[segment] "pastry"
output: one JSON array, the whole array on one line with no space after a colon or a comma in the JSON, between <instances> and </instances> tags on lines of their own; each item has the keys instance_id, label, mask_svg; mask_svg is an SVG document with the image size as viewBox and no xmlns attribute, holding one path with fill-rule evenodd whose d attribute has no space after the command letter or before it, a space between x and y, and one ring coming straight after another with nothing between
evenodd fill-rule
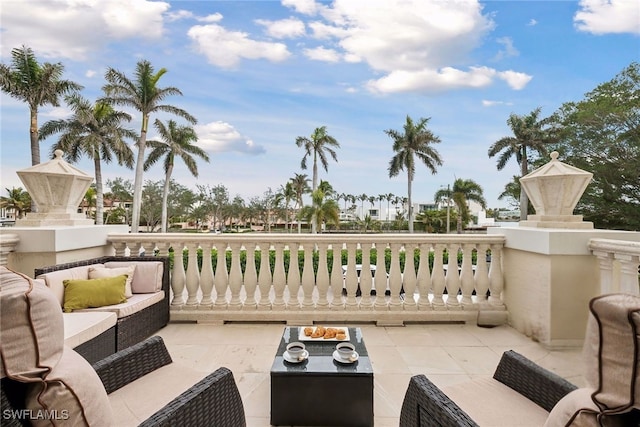
<instances>
[{"instance_id":1,"label":"pastry","mask_svg":"<svg viewBox=\"0 0 640 427\"><path fill-rule=\"evenodd\" d=\"M312 327L305 327L304 330L304 335L308 337L312 336L313 332L314 332L314 328Z\"/></svg>"}]
</instances>

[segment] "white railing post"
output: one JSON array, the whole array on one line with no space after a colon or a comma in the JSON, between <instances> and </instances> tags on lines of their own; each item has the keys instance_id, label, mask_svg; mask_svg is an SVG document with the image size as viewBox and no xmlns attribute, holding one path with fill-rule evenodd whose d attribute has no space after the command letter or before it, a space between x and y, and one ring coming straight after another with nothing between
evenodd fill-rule
<instances>
[{"instance_id":1,"label":"white railing post","mask_svg":"<svg viewBox=\"0 0 640 427\"><path fill-rule=\"evenodd\" d=\"M456 243L447 245L448 259L447 269L445 281L447 292L447 298L446 305L456 310L460 305L458 299L458 292L460 289L460 278L457 259L458 255L459 244Z\"/></svg>"},{"instance_id":2,"label":"white railing post","mask_svg":"<svg viewBox=\"0 0 640 427\"><path fill-rule=\"evenodd\" d=\"M298 310L301 308L301 303L299 299L299 293L301 286L301 279L299 267L299 244L295 242L289 244L289 249L290 257L287 281L287 285L289 292L289 300L287 304L288 308L292 308Z\"/></svg>"},{"instance_id":3,"label":"white railing post","mask_svg":"<svg viewBox=\"0 0 640 427\"><path fill-rule=\"evenodd\" d=\"M305 242L303 247L304 255L302 281L303 294L302 309L305 310L314 310L313 293L315 285L315 277L313 267L313 251L314 245L310 242Z\"/></svg>"},{"instance_id":4,"label":"white railing post","mask_svg":"<svg viewBox=\"0 0 640 427\"><path fill-rule=\"evenodd\" d=\"M227 299L228 281L228 274L226 262L226 252L227 246L226 242L220 241L222 242L216 242L216 247L217 255L216 268L214 278L214 287L216 291L216 296L214 304L216 308L222 308L226 309L228 305Z\"/></svg>"},{"instance_id":5,"label":"white railing post","mask_svg":"<svg viewBox=\"0 0 640 427\"><path fill-rule=\"evenodd\" d=\"M256 310L258 305L256 298L256 292L258 280L255 255L256 249L256 244L252 242L244 244L246 251L246 261L244 277L244 286L246 294L246 299L243 306L243 309L248 310Z\"/></svg>"},{"instance_id":6,"label":"white railing post","mask_svg":"<svg viewBox=\"0 0 640 427\"><path fill-rule=\"evenodd\" d=\"M356 306L355 295L351 300L347 296L346 306L343 300L342 294L344 282L343 284L341 253L341 242L332 242L331 246L333 255L332 260L332 266L330 278L330 283L332 298L331 305L331 309L336 310L342 310L351 303L354 309Z\"/></svg>"},{"instance_id":7,"label":"white railing post","mask_svg":"<svg viewBox=\"0 0 640 427\"><path fill-rule=\"evenodd\" d=\"M371 270L370 257L372 245L371 243L366 242L361 244L362 258L361 262L362 268L359 279L356 276L355 281L359 283L361 294L361 298L359 306L360 309L369 310L373 310L373 300L371 297L371 293L373 281L373 278ZM353 248L349 249L349 244L347 244L348 254L353 250L353 261L348 257L348 266L352 263L356 265L356 257L357 245L353 243ZM355 266L354 269L354 276L355 272Z\"/></svg>"},{"instance_id":8,"label":"white railing post","mask_svg":"<svg viewBox=\"0 0 640 427\"><path fill-rule=\"evenodd\" d=\"M183 296L186 282L186 275L184 267L182 254L183 252L183 246L176 241L172 246L174 250L174 255L172 272L171 277L171 285L173 293L173 297L171 305L176 306L180 306L184 305L184 300Z\"/></svg>"},{"instance_id":9,"label":"white railing post","mask_svg":"<svg viewBox=\"0 0 640 427\"><path fill-rule=\"evenodd\" d=\"M240 254L241 244L238 242L230 242L229 247L231 251L231 264L229 274L228 284L231 292L231 297L229 301L229 309L237 309L241 308L242 304L240 297L240 295L243 283L243 278L240 259Z\"/></svg>"},{"instance_id":10,"label":"white railing post","mask_svg":"<svg viewBox=\"0 0 640 427\"><path fill-rule=\"evenodd\" d=\"M615 257L618 262L620 262L620 292L636 295L640 294L639 274L640 255L624 254L616 254Z\"/></svg>"},{"instance_id":11,"label":"white railing post","mask_svg":"<svg viewBox=\"0 0 640 427\"><path fill-rule=\"evenodd\" d=\"M504 280L502 270L502 245L492 244L491 247L491 264L489 272L489 282L490 294L488 301L490 305L502 307L504 304L502 300L502 296Z\"/></svg>"},{"instance_id":12,"label":"white railing post","mask_svg":"<svg viewBox=\"0 0 640 427\"><path fill-rule=\"evenodd\" d=\"M318 299L316 305L320 308L325 308L329 306L329 303L327 298L329 286L329 278L327 262L327 256L328 242L317 243L319 257L318 258L318 264L316 276L316 285L318 292Z\"/></svg>"},{"instance_id":13,"label":"white railing post","mask_svg":"<svg viewBox=\"0 0 640 427\"><path fill-rule=\"evenodd\" d=\"M417 279L414 259L415 249L415 244L407 244L405 247L405 264L402 279L402 284L404 291L404 298L403 305L405 310L417 310L417 305L414 297L416 290Z\"/></svg>"},{"instance_id":14,"label":"white railing post","mask_svg":"<svg viewBox=\"0 0 640 427\"><path fill-rule=\"evenodd\" d=\"M200 289L202 293L202 298L200 303L200 307L210 309L213 305L212 295L214 283L214 278L213 267L211 258L212 252L212 248L211 244L206 242L201 245L202 249L202 264L200 276Z\"/></svg>"},{"instance_id":15,"label":"white railing post","mask_svg":"<svg viewBox=\"0 0 640 427\"><path fill-rule=\"evenodd\" d=\"M387 278L385 260L385 255L386 243L376 242L376 272L374 282L376 293L376 297L374 303L374 308L377 310L384 310L388 309L388 305L385 299L385 293L388 279Z\"/></svg>"},{"instance_id":16,"label":"white railing post","mask_svg":"<svg viewBox=\"0 0 640 427\"><path fill-rule=\"evenodd\" d=\"M445 310L446 308L443 297L445 286L445 279L443 261L443 253L445 244L436 244L434 248L434 261L431 280L433 291L433 298L432 305L435 310Z\"/></svg>"},{"instance_id":17,"label":"white railing post","mask_svg":"<svg viewBox=\"0 0 640 427\"><path fill-rule=\"evenodd\" d=\"M400 292L402 288L402 277L399 256L401 245L397 243L390 244L391 254L391 261L389 275L389 285L391 296L390 294L389 309L392 310L398 310L402 309L402 302L400 299Z\"/></svg>"},{"instance_id":18,"label":"white railing post","mask_svg":"<svg viewBox=\"0 0 640 427\"><path fill-rule=\"evenodd\" d=\"M286 306L283 296L286 285L286 278L284 264L284 243L274 243L275 251L275 262L273 276L274 300L272 305L274 309L283 310Z\"/></svg>"},{"instance_id":19,"label":"white railing post","mask_svg":"<svg viewBox=\"0 0 640 427\"><path fill-rule=\"evenodd\" d=\"M466 310L473 305L471 297L475 286L473 269L472 268L472 250L474 245L467 243L462 243L462 251L463 257L460 275L460 279L462 295L461 303Z\"/></svg>"},{"instance_id":20,"label":"white railing post","mask_svg":"<svg viewBox=\"0 0 640 427\"><path fill-rule=\"evenodd\" d=\"M429 298L429 294L432 286L431 277L431 273L429 267L430 244L419 244L420 252L420 258L417 277L417 286L419 295L417 304L419 310L431 310L432 308Z\"/></svg>"},{"instance_id":21,"label":"white railing post","mask_svg":"<svg viewBox=\"0 0 640 427\"><path fill-rule=\"evenodd\" d=\"M199 281L200 277L197 260L197 252L198 244L194 242L187 242L186 246L188 253L188 261L186 275L186 285L188 297L185 305L190 306L194 306L198 304L197 297L198 290L200 285Z\"/></svg>"},{"instance_id":22,"label":"white railing post","mask_svg":"<svg viewBox=\"0 0 640 427\"><path fill-rule=\"evenodd\" d=\"M0 236L0 266L7 266L8 258L9 253L13 252L20 240L18 235L14 234L8 234L2 233Z\"/></svg>"},{"instance_id":23,"label":"white railing post","mask_svg":"<svg viewBox=\"0 0 640 427\"><path fill-rule=\"evenodd\" d=\"M258 280L258 285L260 296L258 307L259 310L271 310L270 292L272 285L272 278L270 266L269 252L270 246L268 242L264 242L260 244L260 266Z\"/></svg>"},{"instance_id":24,"label":"white railing post","mask_svg":"<svg viewBox=\"0 0 640 427\"><path fill-rule=\"evenodd\" d=\"M486 244L479 244L477 250L477 261L476 270L474 276L476 295L478 302L485 301L487 300L487 292L489 288L489 281L487 264L486 260L488 245Z\"/></svg>"}]
</instances>

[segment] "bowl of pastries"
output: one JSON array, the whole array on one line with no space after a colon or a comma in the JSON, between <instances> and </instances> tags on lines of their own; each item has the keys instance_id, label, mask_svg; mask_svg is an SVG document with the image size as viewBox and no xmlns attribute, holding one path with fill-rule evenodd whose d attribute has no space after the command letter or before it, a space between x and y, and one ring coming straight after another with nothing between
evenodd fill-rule
<instances>
[{"instance_id":1,"label":"bowl of pastries","mask_svg":"<svg viewBox=\"0 0 640 427\"><path fill-rule=\"evenodd\" d=\"M349 341L349 333L347 327L335 327L313 326L306 327L301 327L299 333L299 340L316 341Z\"/></svg>"}]
</instances>

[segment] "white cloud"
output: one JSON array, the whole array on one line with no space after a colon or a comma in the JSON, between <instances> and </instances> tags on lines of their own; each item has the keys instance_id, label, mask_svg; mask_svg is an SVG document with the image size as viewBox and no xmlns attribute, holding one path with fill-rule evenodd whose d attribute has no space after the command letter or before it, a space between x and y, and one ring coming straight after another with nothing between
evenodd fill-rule
<instances>
[{"instance_id":1,"label":"white cloud","mask_svg":"<svg viewBox=\"0 0 640 427\"><path fill-rule=\"evenodd\" d=\"M517 56L519 55L519 51L515 48L513 44L513 40L509 37L502 37L497 39L496 38L496 42L504 46L504 48L499 51L494 59L496 60L500 60L506 57Z\"/></svg>"},{"instance_id":2,"label":"white cloud","mask_svg":"<svg viewBox=\"0 0 640 427\"><path fill-rule=\"evenodd\" d=\"M340 61L340 54L336 51L332 49L328 49L323 47L319 47L311 49L304 49L303 54L312 60L315 60L327 62L331 62L335 63Z\"/></svg>"},{"instance_id":3,"label":"white cloud","mask_svg":"<svg viewBox=\"0 0 640 427\"><path fill-rule=\"evenodd\" d=\"M527 26L534 26L538 24L537 20L536 20L532 18L528 23Z\"/></svg>"},{"instance_id":4,"label":"white cloud","mask_svg":"<svg viewBox=\"0 0 640 427\"><path fill-rule=\"evenodd\" d=\"M490 107L502 105L513 105L513 103L511 102L500 101L486 100L482 100L482 105L486 107Z\"/></svg>"},{"instance_id":5,"label":"white cloud","mask_svg":"<svg viewBox=\"0 0 640 427\"><path fill-rule=\"evenodd\" d=\"M204 17L200 17L196 19L200 22L214 23L219 22L223 19L223 15L219 13L214 13L216 14L211 14Z\"/></svg>"},{"instance_id":6,"label":"white cloud","mask_svg":"<svg viewBox=\"0 0 640 427\"><path fill-rule=\"evenodd\" d=\"M217 121L206 124L193 126L198 136L198 143L204 150L212 152L237 152L256 155L265 153L266 151L264 147L260 145L256 145L251 139L243 135L234 128L231 124L221 121Z\"/></svg>"},{"instance_id":7,"label":"white cloud","mask_svg":"<svg viewBox=\"0 0 640 427\"><path fill-rule=\"evenodd\" d=\"M97 73L95 70L87 70L85 74L86 77L90 78L94 77Z\"/></svg>"},{"instance_id":8,"label":"white cloud","mask_svg":"<svg viewBox=\"0 0 640 427\"><path fill-rule=\"evenodd\" d=\"M39 2L33 1L28 3L28 13L25 13L25 3L16 1L2 2L2 56L8 56L12 48L23 45L28 39L28 45L39 55L46 57L66 58L76 60L84 60L90 52L99 50L111 39L120 39L137 38L156 39L162 36L164 31L163 15L171 6L165 2L141 0L57 0L54 8L50 2Z\"/></svg>"},{"instance_id":9,"label":"white cloud","mask_svg":"<svg viewBox=\"0 0 640 427\"><path fill-rule=\"evenodd\" d=\"M270 61L277 62L287 59L290 55L286 45L282 43L275 43L252 40L247 33L236 31L230 31L217 24L209 25L197 25L190 28L187 34L195 42L197 51L205 55L210 63L216 66L224 68L232 68L238 65L241 59L266 59Z\"/></svg>"},{"instance_id":10,"label":"white cloud","mask_svg":"<svg viewBox=\"0 0 640 427\"><path fill-rule=\"evenodd\" d=\"M640 34L640 2L637 0L581 0L580 5L581 9L574 15L574 24L578 30L595 34L618 33L629 33Z\"/></svg>"},{"instance_id":11,"label":"white cloud","mask_svg":"<svg viewBox=\"0 0 640 427\"><path fill-rule=\"evenodd\" d=\"M192 12L185 10L179 10L175 12L168 12L166 15L168 23L169 22L179 21L180 20L194 18L194 14Z\"/></svg>"},{"instance_id":12,"label":"white cloud","mask_svg":"<svg viewBox=\"0 0 640 427\"><path fill-rule=\"evenodd\" d=\"M318 12L319 6L314 0L282 0L282 5L292 8L297 12L306 15L314 15Z\"/></svg>"},{"instance_id":13,"label":"white cloud","mask_svg":"<svg viewBox=\"0 0 640 427\"><path fill-rule=\"evenodd\" d=\"M295 18L291 18L276 21L264 20L260 19L255 21L256 23L265 27L266 33L270 36L278 39L299 37L305 35L305 26L303 22Z\"/></svg>"},{"instance_id":14,"label":"white cloud","mask_svg":"<svg viewBox=\"0 0 640 427\"><path fill-rule=\"evenodd\" d=\"M524 73L509 70L509 71L498 72L497 77L506 82L512 89L516 90L520 90L524 88L533 77Z\"/></svg>"},{"instance_id":15,"label":"white cloud","mask_svg":"<svg viewBox=\"0 0 640 427\"><path fill-rule=\"evenodd\" d=\"M485 67L471 67L469 71L464 71L450 67L445 67L439 70L427 69L415 71L399 70L391 72L386 76L377 80L372 80L367 83L368 90L381 93L402 92L420 91L427 92L437 92L454 89L465 88L476 88L485 87L491 84L493 78L496 74L495 70Z\"/></svg>"}]
</instances>

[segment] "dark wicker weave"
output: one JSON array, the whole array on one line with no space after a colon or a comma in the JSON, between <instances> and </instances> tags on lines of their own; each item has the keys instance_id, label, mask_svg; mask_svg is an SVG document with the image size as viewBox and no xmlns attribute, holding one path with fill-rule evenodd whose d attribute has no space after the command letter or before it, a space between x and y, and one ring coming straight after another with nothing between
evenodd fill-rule
<instances>
[{"instance_id":1,"label":"dark wicker weave","mask_svg":"<svg viewBox=\"0 0 640 427\"><path fill-rule=\"evenodd\" d=\"M144 422L140 426L183 426L187 427L214 426L245 427L246 423L243 403L232 373L228 368L219 368L170 402ZM163 341L160 337L155 336L97 362L93 366L104 385L108 394L159 368L172 362ZM25 385L5 378L2 382L2 412L24 408ZM1 426L21 426L20 421L3 415ZM151 397L154 391L149 390Z\"/></svg>"},{"instance_id":2,"label":"dark wicker weave","mask_svg":"<svg viewBox=\"0 0 640 427\"><path fill-rule=\"evenodd\" d=\"M513 351L507 351L503 355L494 375L494 379L501 382L545 409L549 412L560 399L577 387L555 374L543 368L521 355ZM433 426L452 427L478 426L461 408L452 401L436 386L423 375L417 375L412 378L406 393L401 411L400 422L401 427Z\"/></svg>"},{"instance_id":3,"label":"dark wicker weave","mask_svg":"<svg viewBox=\"0 0 640 427\"><path fill-rule=\"evenodd\" d=\"M116 352L116 327L115 325L106 331L88 341L81 344L73 349L86 359L90 363L94 363Z\"/></svg>"},{"instance_id":4,"label":"dark wicker weave","mask_svg":"<svg viewBox=\"0 0 640 427\"><path fill-rule=\"evenodd\" d=\"M511 388L549 412L564 396L577 388L576 386L556 374L549 371L536 364L525 357L511 350L503 353L501 360L494 374L493 378Z\"/></svg>"},{"instance_id":5,"label":"dark wicker weave","mask_svg":"<svg viewBox=\"0 0 640 427\"><path fill-rule=\"evenodd\" d=\"M170 274L169 267L169 259L165 257L124 257L109 256L40 268L35 270L35 278L39 275L70 268L114 261L137 261L146 262L159 261L164 263L163 267L162 288L164 292L164 299L158 302L153 305L128 316L118 319L116 327L116 351L124 349L152 335L167 324L169 320L170 290L169 278Z\"/></svg>"}]
</instances>

